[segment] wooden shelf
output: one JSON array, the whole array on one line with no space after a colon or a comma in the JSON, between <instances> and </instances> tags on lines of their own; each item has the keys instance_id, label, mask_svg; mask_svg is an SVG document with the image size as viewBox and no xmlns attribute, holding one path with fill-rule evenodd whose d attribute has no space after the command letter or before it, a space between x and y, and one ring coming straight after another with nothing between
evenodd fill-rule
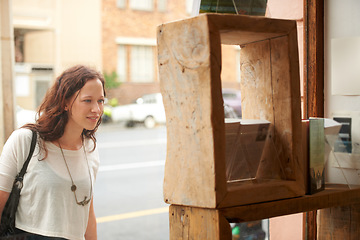
<instances>
[{"instance_id":1,"label":"wooden shelf","mask_svg":"<svg viewBox=\"0 0 360 240\"><path fill-rule=\"evenodd\" d=\"M226 240L231 239L231 231L229 222L245 222L333 207L348 205L360 202L360 189L351 190L342 186L327 186L326 190L312 195L305 195L304 166L306 162L303 155L301 125L299 64L296 21L247 16L222 14L202 14L196 17L168 23L157 27L158 55L160 86L166 112L167 126L167 155L164 178L164 200L171 205L169 209L170 239L197 239ZM243 119L267 119L274 127L271 136L276 150L264 156L258 167L266 173L278 173L274 166L280 165L285 177L279 178L274 174L276 181L260 182L256 184L236 186L227 183L226 172L226 145L221 76L221 44L241 45L240 56Z\"/></svg>"},{"instance_id":2,"label":"wooden shelf","mask_svg":"<svg viewBox=\"0 0 360 240\"><path fill-rule=\"evenodd\" d=\"M245 222L298 213L315 210L340 206L345 206L350 204L359 203L360 199L360 188L352 190L341 186L329 187L325 190L316 194L294 198L239 206L235 207L221 208L217 209L194 207L179 205L171 205L169 209L170 231L170 239L200 239L223 240L231 240L232 236L229 222ZM359 237L355 232L356 239Z\"/></svg>"},{"instance_id":3,"label":"wooden shelf","mask_svg":"<svg viewBox=\"0 0 360 240\"><path fill-rule=\"evenodd\" d=\"M325 190L316 194L299 197L255 204L219 209L220 213L227 218L229 222L242 222L251 221L286 215L317 210L327 208L348 205L360 202L360 188L349 190L348 188L340 186L325 187L327 188Z\"/></svg>"}]
</instances>

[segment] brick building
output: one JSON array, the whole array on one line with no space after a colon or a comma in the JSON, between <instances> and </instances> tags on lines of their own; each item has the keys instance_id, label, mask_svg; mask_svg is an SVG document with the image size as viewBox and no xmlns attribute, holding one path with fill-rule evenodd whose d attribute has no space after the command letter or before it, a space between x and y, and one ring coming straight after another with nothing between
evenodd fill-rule
<instances>
[{"instance_id":1,"label":"brick building","mask_svg":"<svg viewBox=\"0 0 360 240\"><path fill-rule=\"evenodd\" d=\"M117 98L120 104L124 104L129 103L141 95L160 91L159 86L157 63L156 36L156 27L160 24L189 17L191 17L192 5L192 0L181 1L173 0L102 0L102 37L103 69L105 73L110 73L116 71L121 85L116 89L108 91L108 98ZM227 46L223 48L223 85L227 87L238 88L239 71L236 70L236 57L239 53L238 48L231 46Z\"/></svg>"}]
</instances>

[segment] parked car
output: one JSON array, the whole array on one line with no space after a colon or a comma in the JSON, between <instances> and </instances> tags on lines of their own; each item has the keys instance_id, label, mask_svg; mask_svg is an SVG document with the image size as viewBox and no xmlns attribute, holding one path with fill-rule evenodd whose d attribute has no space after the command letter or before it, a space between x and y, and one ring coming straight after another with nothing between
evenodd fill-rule
<instances>
[{"instance_id":1,"label":"parked car","mask_svg":"<svg viewBox=\"0 0 360 240\"><path fill-rule=\"evenodd\" d=\"M222 89L222 92L224 103L232 108L233 108L238 117L241 118L242 114L241 103L241 93L239 90L227 88L223 88L225 89Z\"/></svg>"},{"instance_id":2,"label":"parked car","mask_svg":"<svg viewBox=\"0 0 360 240\"><path fill-rule=\"evenodd\" d=\"M32 110L23 109L22 107L18 106L17 105L16 112L16 127L19 128L28 123L35 123L36 119L36 116L37 112Z\"/></svg>"},{"instance_id":3,"label":"parked car","mask_svg":"<svg viewBox=\"0 0 360 240\"><path fill-rule=\"evenodd\" d=\"M111 118L112 112L112 107L107 105L106 106L105 104L103 113L102 118L102 123L107 123L111 121L113 119Z\"/></svg>"},{"instance_id":4,"label":"parked car","mask_svg":"<svg viewBox=\"0 0 360 240\"><path fill-rule=\"evenodd\" d=\"M136 100L135 103L114 107L112 109L111 117L113 122L125 122L127 127L131 127L138 123L143 123L146 128L152 128L159 124L165 124L166 122L165 112L163 104L162 97L161 93L155 93L153 94L148 94L141 97Z\"/></svg>"}]
</instances>

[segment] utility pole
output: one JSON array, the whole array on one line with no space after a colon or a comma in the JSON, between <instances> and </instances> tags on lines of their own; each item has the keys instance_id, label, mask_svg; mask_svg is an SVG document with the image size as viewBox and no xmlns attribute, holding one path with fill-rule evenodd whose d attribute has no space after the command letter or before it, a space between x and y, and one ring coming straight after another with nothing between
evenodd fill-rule
<instances>
[{"instance_id":1,"label":"utility pole","mask_svg":"<svg viewBox=\"0 0 360 240\"><path fill-rule=\"evenodd\" d=\"M10 135L15 128L15 115L14 111L15 107L14 84L14 37L12 19L12 0L0 0L0 38L1 36L0 53L1 57L0 62L0 119L0 152L6 140Z\"/></svg>"}]
</instances>

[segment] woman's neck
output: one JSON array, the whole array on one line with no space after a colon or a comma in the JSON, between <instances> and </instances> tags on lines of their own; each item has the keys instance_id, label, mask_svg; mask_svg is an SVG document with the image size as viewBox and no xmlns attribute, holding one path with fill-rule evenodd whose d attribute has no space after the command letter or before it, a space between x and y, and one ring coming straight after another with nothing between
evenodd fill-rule
<instances>
[{"instance_id":1,"label":"woman's neck","mask_svg":"<svg viewBox=\"0 0 360 240\"><path fill-rule=\"evenodd\" d=\"M81 148L83 144L83 142L82 131L81 133L74 131L73 131L70 129L65 128L65 130L63 136L58 139L56 144L61 146L61 148L69 150L77 150Z\"/></svg>"}]
</instances>

